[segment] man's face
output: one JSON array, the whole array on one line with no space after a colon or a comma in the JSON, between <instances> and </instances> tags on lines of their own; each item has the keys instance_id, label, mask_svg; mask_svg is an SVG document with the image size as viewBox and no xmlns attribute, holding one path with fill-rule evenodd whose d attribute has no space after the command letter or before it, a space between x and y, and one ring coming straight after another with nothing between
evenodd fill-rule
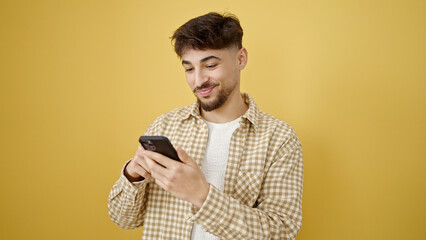
<instances>
[{"instance_id":1,"label":"man's face","mask_svg":"<svg viewBox=\"0 0 426 240\"><path fill-rule=\"evenodd\" d=\"M199 50L191 49L186 51L182 56L182 64L185 70L188 83L195 95L202 109L206 111L212 111L222 106L227 101L229 96L237 90L239 94L239 85L240 71L245 65L246 59L241 58L242 53L246 58L246 50L243 48L239 50L234 47L216 50Z\"/></svg>"}]
</instances>

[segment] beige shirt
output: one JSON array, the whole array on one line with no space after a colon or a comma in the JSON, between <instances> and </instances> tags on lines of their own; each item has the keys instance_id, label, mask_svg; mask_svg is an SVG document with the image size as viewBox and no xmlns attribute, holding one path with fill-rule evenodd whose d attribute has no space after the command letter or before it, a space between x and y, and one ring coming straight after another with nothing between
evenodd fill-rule
<instances>
[{"instance_id":1,"label":"beige shirt","mask_svg":"<svg viewBox=\"0 0 426 240\"><path fill-rule=\"evenodd\" d=\"M259 110L254 101L248 94L242 94L249 108L241 118L240 125L233 133L230 144L223 191L211 185L206 201L200 209L195 208L191 203L178 199L165 191L151 180L132 183L122 174L111 190L108 201L109 213L112 220L121 228L135 228L143 226L143 239L190 239L193 223L200 225L204 230L222 239L295 239L302 223L302 210L303 163L301 145L293 129L287 124ZM180 146L201 166L205 153L209 130L200 115L198 103L189 106L173 110L158 117L148 128L144 135L162 135L168 137L175 147Z\"/></svg>"}]
</instances>

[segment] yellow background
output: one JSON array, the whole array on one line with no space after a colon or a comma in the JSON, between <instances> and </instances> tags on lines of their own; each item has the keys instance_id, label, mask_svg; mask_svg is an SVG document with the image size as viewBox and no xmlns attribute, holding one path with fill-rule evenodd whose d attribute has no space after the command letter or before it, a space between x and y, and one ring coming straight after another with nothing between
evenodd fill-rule
<instances>
[{"instance_id":1,"label":"yellow background","mask_svg":"<svg viewBox=\"0 0 426 240\"><path fill-rule=\"evenodd\" d=\"M175 29L191 18L212 11L231 11L239 17L245 32L243 42L249 53L249 63L242 75L242 90L251 94L263 110L289 123L296 129L304 149L305 177L303 203L303 227L297 239L426 239L426 1L319 0L315 1L155 1L80 1L15 0L0 2L1 49L0 76L1 124L0 217L0 239L140 239L141 230L121 230L110 221L107 212L107 198L110 188L118 177L123 163L133 155L138 144L137 139L156 116L169 110L192 103L194 98L186 83L183 70L172 49L169 38Z\"/></svg>"}]
</instances>

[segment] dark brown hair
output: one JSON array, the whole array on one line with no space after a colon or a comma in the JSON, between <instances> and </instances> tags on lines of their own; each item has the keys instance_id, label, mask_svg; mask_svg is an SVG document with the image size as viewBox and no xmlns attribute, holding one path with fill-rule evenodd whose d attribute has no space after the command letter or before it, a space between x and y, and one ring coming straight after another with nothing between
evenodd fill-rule
<instances>
[{"instance_id":1,"label":"dark brown hair","mask_svg":"<svg viewBox=\"0 0 426 240\"><path fill-rule=\"evenodd\" d=\"M232 14L226 13L222 15L218 13L213 12L191 19L176 30L171 38L174 43L174 47L175 51L180 58L186 50L191 49L203 50L208 49L222 49L234 45L240 49L242 46L242 41L243 31L240 25L238 18Z\"/></svg>"}]
</instances>

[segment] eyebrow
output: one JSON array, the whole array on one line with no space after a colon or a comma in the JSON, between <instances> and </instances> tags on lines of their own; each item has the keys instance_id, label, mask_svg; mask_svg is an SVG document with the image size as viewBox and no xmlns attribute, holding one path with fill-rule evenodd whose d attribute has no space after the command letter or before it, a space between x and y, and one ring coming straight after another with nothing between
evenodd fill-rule
<instances>
[{"instance_id":1,"label":"eyebrow","mask_svg":"<svg viewBox=\"0 0 426 240\"><path fill-rule=\"evenodd\" d=\"M200 63L205 62L211 59L215 59L220 60L222 59L218 57L211 55L213 56L209 56L204 58L200 60ZM182 65L187 64L191 64L191 62L186 60L182 60Z\"/></svg>"}]
</instances>

